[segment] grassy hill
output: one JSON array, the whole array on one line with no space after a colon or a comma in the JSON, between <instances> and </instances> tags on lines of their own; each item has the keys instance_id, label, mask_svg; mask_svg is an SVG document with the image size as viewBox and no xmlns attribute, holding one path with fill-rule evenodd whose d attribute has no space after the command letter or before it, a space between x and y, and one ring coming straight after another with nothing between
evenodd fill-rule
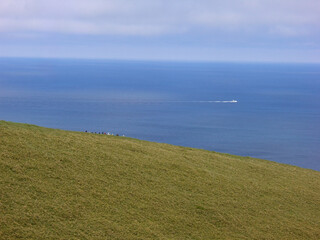
<instances>
[{"instance_id":1,"label":"grassy hill","mask_svg":"<svg viewBox=\"0 0 320 240\"><path fill-rule=\"evenodd\" d=\"M0 239L237 239L320 239L320 172L300 168L268 161L164 144L155 143L128 138L49 129L30 125L0 121Z\"/></svg>"}]
</instances>

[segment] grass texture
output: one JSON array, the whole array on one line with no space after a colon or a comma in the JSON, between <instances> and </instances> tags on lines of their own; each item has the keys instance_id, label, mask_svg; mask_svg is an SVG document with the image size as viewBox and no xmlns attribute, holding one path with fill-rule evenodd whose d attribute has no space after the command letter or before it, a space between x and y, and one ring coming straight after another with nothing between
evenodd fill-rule
<instances>
[{"instance_id":1,"label":"grass texture","mask_svg":"<svg viewBox=\"0 0 320 240\"><path fill-rule=\"evenodd\" d=\"M196 149L143 141L129 138L59 130L44 128L32 125L0 121L0 239L187 239L320 239L320 172L258 159L237 156Z\"/></svg>"}]
</instances>

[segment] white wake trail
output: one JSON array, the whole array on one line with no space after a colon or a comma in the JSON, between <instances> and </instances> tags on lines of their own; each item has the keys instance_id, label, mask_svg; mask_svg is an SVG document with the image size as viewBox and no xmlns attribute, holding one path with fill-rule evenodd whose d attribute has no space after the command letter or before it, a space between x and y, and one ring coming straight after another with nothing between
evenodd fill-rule
<instances>
[{"instance_id":1,"label":"white wake trail","mask_svg":"<svg viewBox=\"0 0 320 240\"><path fill-rule=\"evenodd\" d=\"M218 100L220 101L209 100L191 101L146 101L143 100L139 101L124 101L127 103L143 103L147 104L168 103L236 103L239 101L235 100Z\"/></svg>"},{"instance_id":2,"label":"white wake trail","mask_svg":"<svg viewBox=\"0 0 320 240\"><path fill-rule=\"evenodd\" d=\"M117 100L115 101L109 101L107 102L122 103L140 104L154 104L171 103L238 103L238 101L236 100L207 100L189 101L182 101L184 100L177 101L179 100L171 101L164 101L166 100L160 101L153 101L139 100L121 101L122 100L118 101Z\"/></svg>"},{"instance_id":3,"label":"white wake trail","mask_svg":"<svg viewBox=\"0 0 320 240\"><path fill-rule=\"evenodd\" d=\"M204 101L205 100L201 101L154 101L154 103L236 103L239 101L235 100L222 100L216 101L210 100Z\"/></svg>"}]
</instances>

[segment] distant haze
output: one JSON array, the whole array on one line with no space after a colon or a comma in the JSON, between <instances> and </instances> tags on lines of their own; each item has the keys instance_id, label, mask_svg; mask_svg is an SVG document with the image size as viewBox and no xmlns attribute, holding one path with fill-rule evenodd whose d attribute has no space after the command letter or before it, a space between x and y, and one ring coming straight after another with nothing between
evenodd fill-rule
<instances>
[{"instance_id":1,"label":"distant haze","mask_svg":"<svg viewBox=\"0 0 320 240\"><path fill-rule=\"evenodd\" d=\"M0 56L19 57L49 57L135 59L200 61L198 60L223 61L263 61L286 62L320 62L320 0L300 0L195 0L174 1L164 0L67 0L63 1L43 0L0 0Z\"/></svg>"}]
</instances>

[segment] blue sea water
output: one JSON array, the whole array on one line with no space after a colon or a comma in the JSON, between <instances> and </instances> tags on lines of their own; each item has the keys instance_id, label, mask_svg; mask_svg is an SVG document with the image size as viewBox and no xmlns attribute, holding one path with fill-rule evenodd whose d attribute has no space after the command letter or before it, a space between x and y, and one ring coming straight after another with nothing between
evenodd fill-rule
<instances>
[{"instance_id":1,"label":"blue sea water","mask_svg":"<svg viewBox=\"0 0 320 240\"><path fill-rule=\"evenodd\" d=\"M0 61L0 119L68 130L98 132L107 131L146 140L199 148L240 155L255 157L317 170L320 171L320 64L273 64L251 63L200 63L90 60L27 59L3 58ZM230 101L237 99L238 103L222 103L206 101Z\"/></svg>"}]
</instances>

